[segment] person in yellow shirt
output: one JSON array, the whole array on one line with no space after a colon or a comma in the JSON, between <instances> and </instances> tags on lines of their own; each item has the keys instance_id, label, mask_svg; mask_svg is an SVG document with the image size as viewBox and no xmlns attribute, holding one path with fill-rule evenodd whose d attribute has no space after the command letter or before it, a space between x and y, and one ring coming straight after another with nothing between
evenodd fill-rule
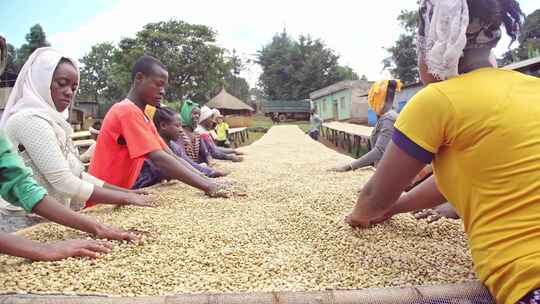
<instances>
[{"instance_id":1,"label":"person in yellow shirt","mask_svg":"<svg viewBox=\"0 0 540 304\"><path fill-rule=\"evenodd\" d=\"M217 145L221 147L230 147L230 145L228 137L229 125L224 121L224 117L220 114L216 116L216 124L215 131L217 135L216 142Z\"/></svg>"},{"instance_id":2,"label":"person in yellow shirt","mask_svg":"<svg viewBox=\"0 0 540 304\"><path fill-rule=\"evenodd\" d=\"M524 16L516 0L466 1L437 1L423 0L420 7L419 46L419 67L422 81L429 85L414 96L401 113L396 123L393 137L375 174L364 187L352 212L345 220L352 227L366 227L383 221L395 214L433 207L447 201L451 202L462 219L467 234L477 276L487 287L498 303L537 303L540 291L540 79L513 71L493 68L489 55L501 37L501 24L514 41L517 37ZM408 193L401 194L418 172L428 163L433 163L434 174Z\"/></svg>"}]
</instances>

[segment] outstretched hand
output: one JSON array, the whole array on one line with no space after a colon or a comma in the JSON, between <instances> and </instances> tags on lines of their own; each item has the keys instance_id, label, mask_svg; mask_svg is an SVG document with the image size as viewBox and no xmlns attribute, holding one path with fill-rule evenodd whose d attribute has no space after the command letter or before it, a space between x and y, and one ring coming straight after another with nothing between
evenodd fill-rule
<instances>
[{"instance_id":1,"label":"outstretched hand","mask_svg":"<svg viewBox=\"0 0 540 304\"><path fill-rule=\"evenodd\" d=\"M206 192L206 195L212 198L229 198L230 196L230 192L228 191L228 187L227 187L222 184L216 184L215 187L211 188L210 190Z\"/></svg>"},{"instance_id":2,"label":"outstretched hand","mask_svg":"<svg viewBox=\"0 0 540 304\"><path fill-rule=\"evenodd\" d=\"M126 194L127 196L125 200L125 205L132 205L142 207L156 207L155 202L154 204L155 197L152 196L147 193L142 195L143 191L141 191L141 193L130 192Z\"/></svg>"},{"instance_id":3,"label":"outstretched hand","mask_svg":"<svg viewBox=\"0 0 540 304\"><path fill-rule=\"evenodd\" d=\"M349 215L344 218L344 222L353 228L368 228L372 226L386 221L392 217L392 215L390 214L386 214L380 217L372 219L362 219L354 218L352 214Z\"/></svg>"},{"instance_id":4,"label":"outstretched hand","mask_svg":"<svg viewBox=\"0 0 540 304\"><path fill-rule=\"evenodd\" d=\"M329 171L334 172L347 172L352 170L352 168L348 163L347 165L343 165L339 166L329 169Z\"/></svg>"},{"instance_id":5,"label":"outstretched hand","mask_svg":"<svg viewBox=\"0 0 540 304\"><path fill-rule=\"evenodd\" d=\"M101 225L97 230L95 234L97 238L103 239L123 241L135 241L139 240L139 237L134 233L108 226L104 225Z\"/></svg>"},{"instance_id":6,"label":"outstretched hand","mask_svg":"<svg viewBox=\"0 0 540 304\"><path fill-rule=\"evenodd\" d=\"M434 208L421 210L412 213L416 219L426 219L428 223L436 222L442 218L458 219L460 218L453 207L453 206L448 203L445 203Z\"/></svg>"},{"instance_id":7,"label":"outstretched hand","mask_svg":"<svg viewBox=\"0 0 540 304\"><path fill-rule=\"evenodd\" d=\"M98 258L102 254L106 254L111 252L112 246L110 243L101 241L89 240L66 240L45 246L43 256L36 260L45 261L56 261L72 257L81 257Z\"/></svg>"}]
</instances>

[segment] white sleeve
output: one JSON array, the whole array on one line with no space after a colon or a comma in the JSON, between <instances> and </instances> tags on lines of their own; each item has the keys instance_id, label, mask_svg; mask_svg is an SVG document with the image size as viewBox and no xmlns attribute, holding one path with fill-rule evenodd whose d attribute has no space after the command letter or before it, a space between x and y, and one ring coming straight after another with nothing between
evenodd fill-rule
<instances>
[{"instance_id":1,"label":"white sleeve","mask_svg":"<svg viewBox=\"0 0 540 304\"><path fill-rule=\"evenodd\" d=\"M44 119L37 116L30 116L14 115L8 122L6 126L6 133L13 142L22 145L25 149L33 163L38 170L56 191L72 199L80 201L87 201L90 197L94 189L94 185L81 179L73 174L66 159L61 150L52 126Z\"/></svg>"},{"instance_id":2,"label":"white sleeve","mask_svg":"<svg viewBox=\"0 0 540 304\"><path fill-rule=\"evenodd\" d=\"M81 162L86 163L90 162L91 159L94 153L96 144L95 141L80 157Z\"/></svg>"},{"instance_id":3,"label":"white sleeve","mask_svg":"<svg viewBox=\"0 0 540 304\"><path fill-rule=\"evenodd\" d=\"M104 181L86 172L82 172L82 180L90 183L94 185L95 186L103 187L105 183Z\"/></svg>"}]
</instances>

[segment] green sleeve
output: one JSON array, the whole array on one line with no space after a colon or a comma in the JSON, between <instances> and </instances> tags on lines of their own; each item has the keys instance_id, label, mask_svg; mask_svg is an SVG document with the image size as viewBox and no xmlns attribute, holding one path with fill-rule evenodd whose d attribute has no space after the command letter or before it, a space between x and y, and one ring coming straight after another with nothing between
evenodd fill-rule
<instances>
[{"instance_id":1,"label":"green sleeve","mask_svg":"<svg viewBox=\"0 0 540 304\"><path fill-rule=\"evenodd\" d=\"M42 200L47 193L45 189L38 184L32 177L32 171L25 166L21 158L12 150L12 146L3 133L0 137L0 195L3 199L12 204L22 208L29 212Z\"/></svg>"}]
</instances>

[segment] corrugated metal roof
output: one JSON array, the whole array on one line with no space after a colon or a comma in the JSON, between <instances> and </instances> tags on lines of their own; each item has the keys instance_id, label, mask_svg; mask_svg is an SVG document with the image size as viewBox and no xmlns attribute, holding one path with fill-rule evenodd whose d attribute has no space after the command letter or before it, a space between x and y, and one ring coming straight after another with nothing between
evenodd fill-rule
<instances>
[{"instance_id":1,"label":"corrugated metal roof","mask_svg":"<svg viewBox=\"0 0 540 304\"><path fill-rule=\"evenodd\" d=\"M342 81L329 86L310 93L310 99L314 100L319 98L325 96L347 89L358 88L367 90L372 86L373 82L362 80L345 80L347 81Z\"/></svg>"},{"instance_id":2,"label":"corrugated metal roof","mask_svg":"<svg viewBox=\"0 0 540 304\"><path fill-rule=\"evenodd\" d=\"M513 70L517 70L536 64L540 64L540 56L538 57L537 57L525 60L508 65L503 67L503 69Z\"/></svg>"}]
</instances>

